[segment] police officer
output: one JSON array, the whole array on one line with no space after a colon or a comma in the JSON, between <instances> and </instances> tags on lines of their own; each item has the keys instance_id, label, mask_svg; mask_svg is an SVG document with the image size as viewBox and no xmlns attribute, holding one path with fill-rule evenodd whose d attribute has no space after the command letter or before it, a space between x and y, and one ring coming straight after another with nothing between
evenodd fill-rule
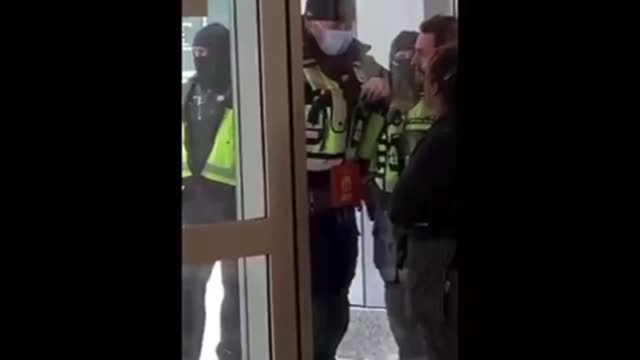
<instances>
[{"instance_id":1,"label":"police officer","mask_svg":"<svg viewBox=\"0 0 640 360\"><path fill-rule=\"evenodd\" d=\"M215 23L202 28L196 35L193 42L193 53L196 75L188 81L183 103L182 138L182 177L183 185L182 216L184 225L211 223L236 220L235 177L234 115L231 94L230 40L228 28ZM205 324L205 297L206 287L213 265L192 265L184 264L182 270L182 360L199 360ZM237 261L221 261L224 292L221 313L221 340L217 350L219 360L241 359L239 293Z\"/></svg>"},{"instance_id":2,"label":"police officer","mask_svg":"<svg viewBox=\"0 0 640 360\"><path fill-rule=\"evenodd\" d=\"M366 52L371 48L354 39L353 26L355 6L353 1L325 0L307 0L304 18L304 57L305 91L307 108L306 123L307 163L310 206L310 237L314 340L315 360L334 360L337 349L347 329L349 321L349 308L348 291L355 272L357 253L357 228L355 218L355 208L360 200L358 196L362 180L355 152L349 151L353 145L349 135L353 133L351 118L354 108L361 98L370 101L379 100L390 94L385 72Z\"/></svg>"},{"instance_id":3,"label":"police officer","mask_svg":"<svg viewBox=\"0 0 640 360\"><path fill-rule=\"evenodd\" d=\"M425 134L433 122L433 116L419 97L420 87L417 81L412 60L414 53L414 45L418 36L418 32L402 31L392 42L390 56L391 101L386 117L386 122L377 136L376 155L372 157L370 182L368 181L370 213L374 222L373 232L374 242L374 261L385 283L385 303L391 331L398 345L400 360L423 359L426 353L424 342L418 323L406 310L405 269L401 269L402 258L406 255L406 244L396 242L389 217L389 204L390 196L406 162L416 144ZM370 129L377 124L369 122Z\"/></svg>"}]
</instances>

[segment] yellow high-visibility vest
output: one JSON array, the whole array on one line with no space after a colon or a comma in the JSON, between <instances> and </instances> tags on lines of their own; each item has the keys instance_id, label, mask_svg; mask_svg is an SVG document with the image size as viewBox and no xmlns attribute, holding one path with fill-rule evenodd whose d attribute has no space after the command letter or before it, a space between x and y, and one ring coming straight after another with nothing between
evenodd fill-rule
<instances>
[{"instance_id":1,"label":"yellow high-visibility vest","mask_svg":"<svg viewBox=\"0 0 640 360\"><path fill-rule=\"evenodd\" d=\"M235 139L235 127L233 110L227 108L220 126L215 136L214 142L206 163L200 175L210 180L233 186L236 186L235 169L236 162ZM183 122L182 129L182 179L193 176L188 165L188 153L185 144L185 125Z\"/></svg>"},{"instance_id":2,"label":"yellow high-visibility vest","mask_svg":"<svg viewBox=\"0 0 640 360\"><path fill-rule=\"evenodd\" d=\"M388 115L387 123L378 138L376 155L375 159L375 181L379 188L386 192L392 192L399 179L401 171L401 157L406 159L413 149L409 149L408 154L402 154L399 148L399 144L402 136L410 135L415 138L422 138L431 127L433 119L432 113L426 106L423 101L419 101L414 107L404 114L397 109L391 109Z\"/></svg>"},{"instance_id":3,"label":"yellow high-visibility vest","mask_svg":"<svg viewBox=\"0 0 640 360\"><path fill-rule=\"evenodd\" d=\"M348 131L347 105L343 92L338 83L326 76L317 65L304 68L305 77L310 86L317 94L311 104L306 105L306 146L308 159L343 159L346 151Z\"/></svg>"}]
</instances>

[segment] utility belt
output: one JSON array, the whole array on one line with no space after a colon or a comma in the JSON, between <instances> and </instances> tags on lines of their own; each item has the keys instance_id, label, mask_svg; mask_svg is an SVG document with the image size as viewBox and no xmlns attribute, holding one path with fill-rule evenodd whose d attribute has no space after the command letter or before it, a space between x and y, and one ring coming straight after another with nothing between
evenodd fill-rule
<instances>
[{"instance_id":1,"label":"utility belt","mask_svg":"<svg viewBox=\"0 0 640 360\"><path fill-rule=\"evenodd\" d=\"M395 228L399 237L404 237L402 238L410 237L416 239L420 241L428 241L433 239L452 238L456 238L455 232L446 228L439 226L435 226L432 224L426 223L416 223L411 225L405 226L401 226L395 225Z\"/></svg>"},{"instance_id":2,"label":"utility belt","mask_svg":"<svg viewBox=\"0 0 640 360\"><path fill-rule=\"evenodd\" d=\"M182 179L182 193L183 201L191 201L198 197L219 198L230 193L235 194L233 186L214 181L199 175L194 175Z\"/></svg>"},{"instance_id":3,"label":"utility belt","mask_svg":"<svg viewBox=\"0 0 640 360\"><path fill-rule=\"evenodd\" d=\"M233 186L225 184L212 180L201 175L191 175L182 179L182 183L183 189L190 188L208 187L209 186L218 184L230 187L234 187Z\"/></svg>"}]
</instances>

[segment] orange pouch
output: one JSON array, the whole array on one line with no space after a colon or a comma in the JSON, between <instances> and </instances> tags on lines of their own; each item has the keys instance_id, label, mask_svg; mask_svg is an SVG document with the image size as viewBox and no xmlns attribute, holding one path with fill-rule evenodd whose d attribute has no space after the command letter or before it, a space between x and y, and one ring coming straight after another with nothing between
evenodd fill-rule
<instances>
[{"instance_id":1,"label":"orange pouch","mask_svg":"<svg viewBox=\"0 0 640 360\"><path fill-rule=\"evenodd\" d=\"M360 171L361 167L358 162L344 162L346 163L333 167L331 170L331 207L361 206L362 196L362 188Z\"/></svg>"}]
</instances>

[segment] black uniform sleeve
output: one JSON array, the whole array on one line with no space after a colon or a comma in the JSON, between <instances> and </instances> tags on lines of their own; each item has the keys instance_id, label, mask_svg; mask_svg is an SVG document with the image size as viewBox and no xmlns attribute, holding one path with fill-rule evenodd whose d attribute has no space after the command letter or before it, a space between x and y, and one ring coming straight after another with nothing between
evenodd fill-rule
<instances>
[{"instance_id":1,"label":"black uniform sleeve","mask_svg":"<svg viewBox=\"0 0 640 360\"><path fill-rule=\"evenodd\" d=\"M380 77L384 78L388 78L388 72L383 66L376 62L376 61L372 56L368 55L364 55L362 59L363 69L367 77L367 78Z\"/></svg>"},{"instance_id":2,"label":"black uniform sleeve","mask_svg":"<svg viewBox=\"0 0 640 360\"><path fill-rule=\"evenodd\" d=\"M304 85L305 105L309 105L312 104L313 98L313 91L309 83L305 79Z\"/></svg>"},{"instance_id":3,"label":"black uniform sleeve","mask_svg":"<svg viewBox=\"0 0 640 360\"><path fill-rule=\"evenodd\" d=\"M454 193L456 167L455 150L455 138L450 130L429 134L419 145L412 156L408 166L404 169L392 195L390 209L391 220L396 224L409 226L416 223L427 222L449 223Z\"/></svg>"}]
</instances>

